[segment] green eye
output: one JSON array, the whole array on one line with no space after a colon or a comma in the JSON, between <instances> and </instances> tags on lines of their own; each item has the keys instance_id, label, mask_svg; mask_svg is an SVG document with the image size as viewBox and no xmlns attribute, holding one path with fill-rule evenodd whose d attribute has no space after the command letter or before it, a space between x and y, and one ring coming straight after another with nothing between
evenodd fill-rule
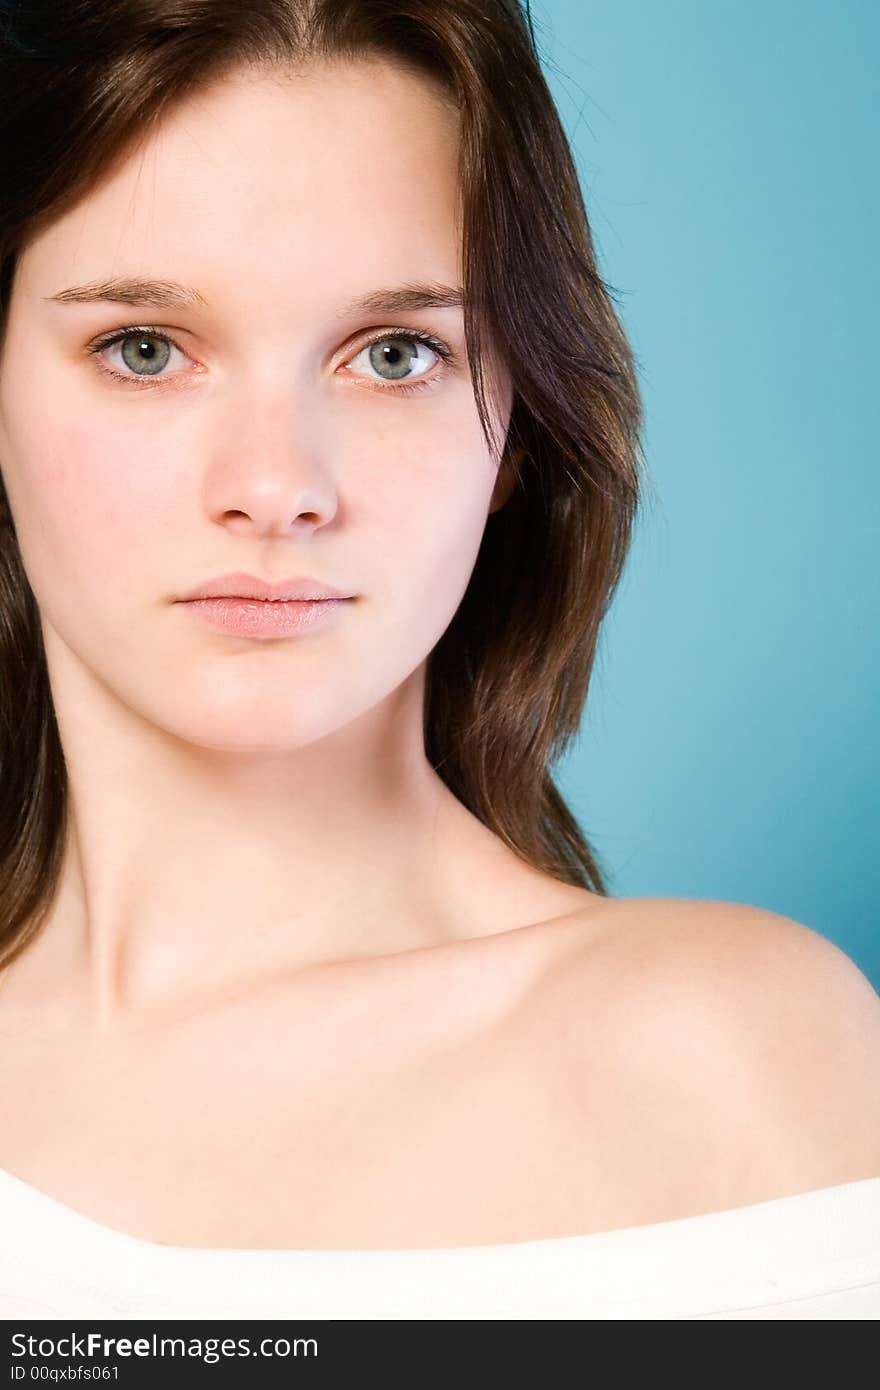
<instances>
[{"instance_id":1,"label":"green eye","mask_svg":"<svg viewBox=\"0 0 880 1390\"><path fill-rule=\"evenodd\" d=\"M158 386L163 376L184 377L186 373L164 372L173 350L185 354L166 333L151 327L126 326L101 336L88 346L89 355L96 356L100 372L127 386ZM384 330L359 348L351 361L366 353L369 366L379 380L389 384L371 388L405 394L432 388L439 384L440 374L413 371L413 364L422 362L418 347L427 347L448 367L456 366L455 355L447 344L430 333L408 330ZM128 370L122 371L103 364L102 353L120 343L122 363Z\"/></svg>"}]
</instances>

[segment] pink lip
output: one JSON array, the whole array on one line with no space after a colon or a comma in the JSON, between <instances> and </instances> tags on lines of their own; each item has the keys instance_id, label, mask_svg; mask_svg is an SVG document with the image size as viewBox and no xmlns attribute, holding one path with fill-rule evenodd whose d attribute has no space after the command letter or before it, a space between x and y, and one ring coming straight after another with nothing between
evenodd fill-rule
<instances>
[{"instance_id":1,"label":"pink lip","mask_svg":"<svg viewBox=\"0 0 880 1390\"><path fill-rule=\"evenodd\" d=\"M294 600L301 601L334 599L339 600L354 597L329 585L308 577L297 576L277 581L268 581L244 572L232 572L215 578L197 587L176 601L187 602L212 598L230 598L277 601Z\"/></svg>"},{"instance_id":2,"label":"pink lip","mask_svg":"<svg viewBox=\"0 0 880 1390\"><path fill-rule=\"evenodd\" d=\"M210 597L186 601L183 606L217 630L237 636L261 640L291 636L311 630L322 624L345 607L350 599L270 600L230 597Z\"/></svg>"}]
</instances>

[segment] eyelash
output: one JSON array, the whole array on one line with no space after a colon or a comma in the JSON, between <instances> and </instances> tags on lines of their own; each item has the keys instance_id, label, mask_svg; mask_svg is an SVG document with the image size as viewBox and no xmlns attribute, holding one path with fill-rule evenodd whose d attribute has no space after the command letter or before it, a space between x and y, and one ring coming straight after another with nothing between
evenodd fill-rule
<instances>
[{"instance_id":1,"label":"eyelash","mask_svg":"<svg viewBox=\"0 0 880 1390\"><path fill-rule=\"evenodd\" d=\"M400 339L410 342L423 343L436 353L447 367L454 368L457 364L456 356L446 343L430 334L414 330L396 330L385 330L361 343L354 357L366 348L388 340ZM87 350L90 355L96 356L115 343L140 334L158 339L183 351L168 334L159 329L147 326L126 326L100 336L89 344ZM156 389L162 377L144 378L119 372L102 364L98 357L96 364L98 371L118 381L125 386L132 386L136 389ZM427 376L413 384L375 386L368 388L382 392L391 391L397 394L411 394L431 388L437 384L437 376Z\"/></svg>"}]
</instances>

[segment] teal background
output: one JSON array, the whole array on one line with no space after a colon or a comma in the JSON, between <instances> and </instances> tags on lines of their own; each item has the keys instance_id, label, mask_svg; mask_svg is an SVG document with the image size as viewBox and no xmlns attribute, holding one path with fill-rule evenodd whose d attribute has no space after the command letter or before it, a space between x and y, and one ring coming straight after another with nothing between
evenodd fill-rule
<instances>
[{"instance_id":1,"label":"teal background","mask_svg":"<svg viewBox=\"0 0 880 1390\"><path fill-rule=\"evenodd\" d=\"M880 991L880 846L878 842L878 582L880 463L875 439L878 411L878 134L880 6L866 3L640 1L536 0L531 10L542 63L574 151L603 274L636 353L647 416L645 443L649 472L644 506L622 585L605 626L580 739L555 769L559 785L608 868L613 896L672 896L751 903L798 920L839 944Z\"/></svg>"}]
</instances>

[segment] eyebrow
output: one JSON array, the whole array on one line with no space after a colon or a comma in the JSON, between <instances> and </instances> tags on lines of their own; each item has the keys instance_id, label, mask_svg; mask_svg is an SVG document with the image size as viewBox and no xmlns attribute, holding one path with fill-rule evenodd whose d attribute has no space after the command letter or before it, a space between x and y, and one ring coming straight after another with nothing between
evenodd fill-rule
<instances>
[{"instance_id":1,"label":"eyebrow","mask_svg":"<svg viewBox=\"0 0 880 1390\"><path fill-rule=\"evenodd\" d=\"M51 302L83 304L107 302L166 309L188 309L208 307L208 301L197 289L173 281L116 277L67 288L45 298ZM340 305L337 310L337 317L353 317L365 313L396 313L428 308L463 308L464 296L462 288L438 284L411 284L374 290Z\"/></svg>"}]
</instances>

